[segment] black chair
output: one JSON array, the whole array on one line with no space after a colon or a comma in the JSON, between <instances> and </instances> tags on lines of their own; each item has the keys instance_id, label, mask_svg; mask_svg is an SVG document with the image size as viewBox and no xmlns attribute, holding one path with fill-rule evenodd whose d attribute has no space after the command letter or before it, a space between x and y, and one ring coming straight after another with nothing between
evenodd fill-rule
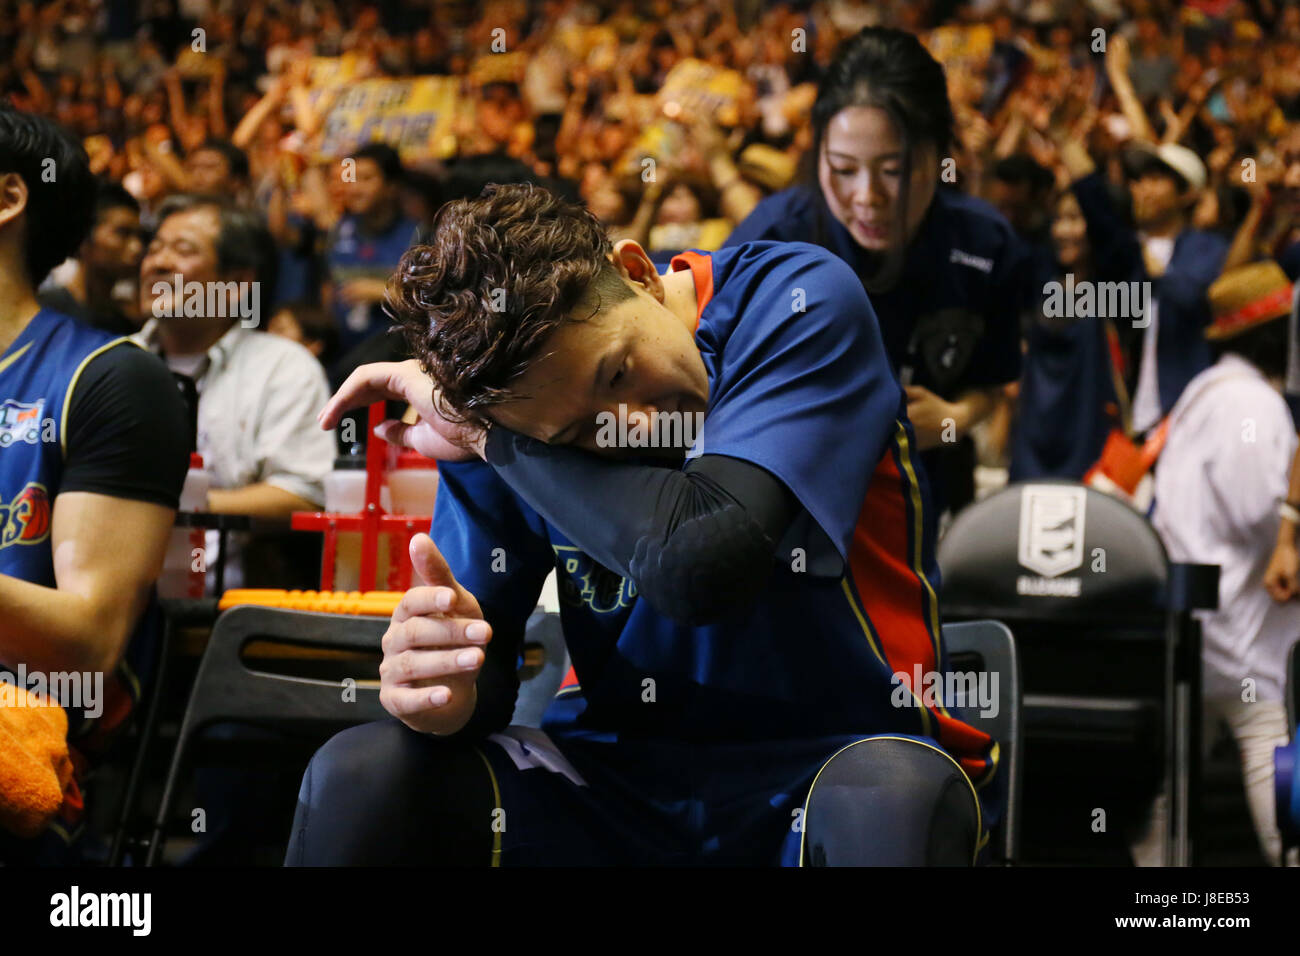
<instances>
[{"instance_id":1,"label":"black chair","mask_svg":"<svg viewBox=\"0 0 1300 956\"><path fill-rule=\"evenodd\" d=\"M132 718L137 734L136 746L113 834L107 865L120 865L131 841L130 833L150 748L156 735L161 705L167 691L172 642L176 631L182 628L211 625L218 617L218 597L196 598L158 598L157 602L162 621L153 664L152 679L142 687L143 720L138 713ZM246 516L182 512L174 518L175 527L195 527L212 528L219 531L218 559L215 568L215 590L218 595L223 592L229 530L248 529L251 520ZM172 374L189 410L192 428L197 420L196 394L193 381L180 373Z\"/></svg>"},{"instance_id":2,"label":"black chair","mask_svg":"<svg viewBox=\"0 0 1300 956\"><path fill-rule=\"evenodd\" d=\"M332 734L356 724L389 717L378 701L377 672L366 684L358 674L354 701L344 701L341 682L271 673L249 667L240 655L251 640L266 640L305 647L378 653L389 618L314 613L243 605L229 610L217 619L192 690L148 844L146 866L155 864L186 756L195 735L210 725L229 722L304 733L307 738L322 744ZM567 668L567 656L558 614L546 613L540 608L528 619L524 647L542 652L541 668L522 680L513 723L537 727L542 712L558 690ZM185 623L201 609L173 606L169 621L174 627ZM134 803L143 753L138 758L121 830ZM152 735L156 717L151 705L144 742ZM120 862L121 838L115 844L115 862Z\"/></svg>"},{"instance_id":3,"label":"black chair","mask_svg":"<svg viewBox=\"0 0 1300 956\"><path fill-rule=\"evenodd\" d=\"M1021 675L1015 641L1010 630L999 621L985 620L944 624L943 636L948 655L950 673L997 674L998 692L994 712L985 716L979 702L958 700L952 712L967 723L989 734L999 745L999 768L991 783L997 790L1003 810L1002 817L990 836L992 862L1011 866L1018 858L1018 847L1023 739L1021 724Z\"/></svg>"},{"instance_id":4,"label":"black chair","mask_svg":"<svg viewBox=\"0 0 1300 956\"><path fill-rule=\"evenodd\" d=\"M1014 630L1023 675L1024 805L1021 821L1025 847L1054 849L1042 861L1062 861L1061 846L1095 862L1098 848L1127 857L1127 850L1096 839L1091 827L1098 807L1107 811L1107 832L1112 822L1139 825L1163 779L1170 801L1168 863L1190 865L1199 790L1200 631L1192 610L1217 607L1218 566L1171 564L1158 535L1143 515L1117 499L1070 481L1014 484L961 511L939 545L945 621L997 619Z\"/></svg>"},{"instance_id":5,"label":"black chair","mask_svg":"<svg viewBox=\"0 0 1300 956\"><path fill-rule=\"evenodd\" d=\"M217 598L196 599L159 599L159 605L163 621L156 655L153 677L145 691L143 719L137 723L138 738L114 833L107 865L120 866L130 841L130 833L148 758L149 750L156 736L162 701L167 690L172 643L176 631L184 627L211 625L219 615Z\"/></svg>"},{"instance_id":6,"label":"black chair","mask_svg":"<svg viewBox=\"0 0 1300 956\"><path fill-rule=\"evenodd\" d=\"M219 616L205 651L179 732L162 798L154 819L145 866L156 864L186 755L197 733L214 723L231 722L269 729L302 732L322 740L349 726L388 717L379 702L378 674L359 674L348 694L344 682L271 673L250 668L241 655L248 642L260 639L309 648L378 653L390 618L329 614L240 605Z\"/></svg>"}]
</instances>

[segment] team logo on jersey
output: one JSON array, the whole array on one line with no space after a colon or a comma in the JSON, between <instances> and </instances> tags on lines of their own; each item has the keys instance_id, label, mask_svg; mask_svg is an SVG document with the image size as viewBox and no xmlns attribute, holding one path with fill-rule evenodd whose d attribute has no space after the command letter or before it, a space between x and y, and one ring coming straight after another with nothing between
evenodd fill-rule
<instances>
[{"instance_id":1,"label":"team logo on jersey","mask_svg":"<svg viewBox=\"0 0 1300 956\"><path fill-rule=\"evenodd\" d=\"M954 248L950 254L950 262L967 266L990 275L994 266L994 261L987 257L982 257Z\"/></svg>"},{"instance_id":2,"label":"team logo on jersey","mask_svg":"<svg viewBox=\"0 0 1300 956\"><path fill-rule=\"evenodd\" d=\"M27 484L13 500L7 503L0 499L0 549L16 544L37 544L49 536L51 517L51 509L46 489L41 485L33 482Z\"/></svg>"},{"instance_id":3,"label":"team logo on jersey","mask_svg":"<svg viewBox=\"0 0 1300 956\"><path fill-rule=\"evenodd\" d=\"M1020 564L1046 578L1055 578L1082 565L1085 522L1086 488L1066 485L1025 485L1021 491L1021 507L1018 557Z\"/></svg>"},{"instance_id":4,"label":"team logo on jersey","mask_svg":"<svg viewBox=\"0 0 1300 956\"><path fill-rule=\"evenodd\" d=\"M41 438L42 413L44 406L44 399L40 399L34 403L23 403L7 398L0 405L0 448L9 446L17 442L24 442L34 445L39 443Z\"/></svg>"},{"instance_id":5,"label":"team logo on jersey","mask_svg":"<svg viewBox=\"0 0 1300 956\"><path fill-rule=\"evenodd\" d=\"M957 385L972 359L976 346L984 332L984 320L978 315L965 309L949 308L920 316L915 323L915 348L920 354L935 389L941 392Z\"/></svg>"},{"instance_id":6,"label":"team logo on jersey","mask_svg":"<svg viewBox=\"0 0 1300 956\"><path fill-rule=\"evenodd\" d=\"M635 583L604 567L575 547L569 546L553 545L563 573L558 576L558 589L560 601L571 606L585 605L598 614L610 613L630 606L634 603L637 593Z\"/></svg>"}]
</instances>

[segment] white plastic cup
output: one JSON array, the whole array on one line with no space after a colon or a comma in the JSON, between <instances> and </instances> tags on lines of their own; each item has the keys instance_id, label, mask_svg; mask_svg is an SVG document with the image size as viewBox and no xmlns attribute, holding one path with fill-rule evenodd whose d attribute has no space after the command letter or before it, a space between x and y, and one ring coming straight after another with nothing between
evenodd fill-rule
<instances>
[{"instance_id":1,"label":"white plastic cup","mask_svg":"<svg viewBox=\"0 0 1300 956\"><path fill-rule=\"evenodd\" d=\"M157 587L159 597L172 599L202 598L205 592L206 562L204 529L195 527L177 527L172 530ZM211 475L205 470L202 456L193 453L180 498L179 510L183 512L202 512L208 510L208 495L211 485Z\"/></svg>"},{"instance_id":2,"label":"white plastic cup","mask_svg":"<svg viewBox=\"0 0 1300 956\"><path fill-rule=\"evenodd\" d=\"M439 475L435 468L399 468L388 473L389 486L391 490L394 513L404 515L432 515L438 487Z\"/></svg>"},{"instance_id":3,"label":"white plastic cup","mask_svg":"<svg viewBox=\"0 0 1300 956\"><path fill-rule=\"evenodd\" d=\"M325 508L326 512L338 514L356 514L364 512L367 473L362 469L336 469L324 477Z\"/></svg>"}]
</instances>

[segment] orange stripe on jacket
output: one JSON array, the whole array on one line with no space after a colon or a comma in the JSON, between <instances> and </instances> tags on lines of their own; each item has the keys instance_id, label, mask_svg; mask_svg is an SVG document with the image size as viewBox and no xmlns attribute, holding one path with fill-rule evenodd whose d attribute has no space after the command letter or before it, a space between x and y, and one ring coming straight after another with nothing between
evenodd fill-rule
<instances>
[{"instance_id":1,"label":"orange stripe on jacket","mask_svg":"<svg viewBox=\"0 0 1300 956\"><path fill-rule=\"evenodd\" d=\"M912 497L914 477L901 474L893 455L899 444L895 438L886 449L878 463L860 511L849 556L849 571L879 650L892 673L901 673L905 684L917 695L924 688L912 688L914 669L918 664L923 674L938 671L936 634L927 619L932 594L920 568L919 543L909 530L909 522L919 523L920 515L908 516L907 500ZM922 718L927 730L956 758L974 781L988 770L991 762L983 756L992 738L940 709L926 708L929 717Z\"/></svg>"},{"instance_id":2,"label":"orange stripe on jacket","mask_svg":"<svg viewBox=\"0 0 1300 956\"><path fill-rule=\"evenodd\" d=\"M670 258L670 270L675 272L687 267L691 270L697 297L696 331L697 331L703 310L714 295L712 264L711 256L705 255L691 251L686 251Z\"/></svg>"},{"instance_id":3,"label":"orange stripe on jacket","mask_svg":"<svg viewBox=\"0 0 1300 956\"><path fill-rule=\"evenodd\" d=\"M873 634L869 635L893 672L906 671L909 687L914 663L921 663L923 672L937 670L937 611L932 625L926 622L931 599L920 568L919 541L909 537L907 499L915 499L914 518L919 534L921 505L914 475L902 476L892 456L899 443L896 436L887 447L878 464L860 510L849 557L849 569ZM928 710L923 725L957 760L975 783L994 766L993 761L981 756L988 748L992 737L941 711ZM670 259L671 271L691 270L697 297L696 331L703 311L714 294L711 256L686 250ZM576 683L576 673L571 671L564 684ZM930 725L937 721L937 731Z\"/></svg>"}]
</instances>

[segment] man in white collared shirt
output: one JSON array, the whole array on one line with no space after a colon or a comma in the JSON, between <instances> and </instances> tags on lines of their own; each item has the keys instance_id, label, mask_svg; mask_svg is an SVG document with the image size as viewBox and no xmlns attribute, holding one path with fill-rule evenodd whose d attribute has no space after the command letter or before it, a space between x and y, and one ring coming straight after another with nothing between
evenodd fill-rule
<instances>
[{"instance_id":1,"label":"man in white collared shirt","mask_svg":"<svg viewBox=\"0 0 1300 956\"><path fill-rule=\"evenodd\" d=\"M328 382L316 358L299 344L258 330L263 284L259 280L271 240L254 215L208 198L181 196L167 201L160 210L159 227L141 265L141 307L148 319L136 340L165 359L170 368L193 379L198 395L197 448L213 478L208 507L212 512L275 518L322 506L324 476L330 471L335 454L334 436L319 429L315 415L329 398Z\"/></svg>"},{"instance_id":2,"label":"man in white collared shirt","mask_svg":"<svg viewBox=\"0 0 1300 956\"><path fill-rule=\"evenodd\" d=\"M1206 721L1225 720L1237 741L1249 805L1262 850L1272 865L1280 862L1280 840L1274 814L1273 750L1288 740L1284 700L1286 651L1300 635L1300 602L1274 603L1262 583L1279 524L1279 502L1286 497L1289 465L1297 445L1296 429L1280 389L1287 358L1286 344L1290 289L1280 269L1264 271L1270 262L1229 272L1210 289L1216 317L1206 334L1219 354L1216 363L1191 379L1170 414L1168 438L1156 468L1154 522L1172 561L1220 565L1219 609L1203 614L1203 691ZM1151 839L1144 850L1155 851L1159 841Z\"/></svg>"}]
</instances>

